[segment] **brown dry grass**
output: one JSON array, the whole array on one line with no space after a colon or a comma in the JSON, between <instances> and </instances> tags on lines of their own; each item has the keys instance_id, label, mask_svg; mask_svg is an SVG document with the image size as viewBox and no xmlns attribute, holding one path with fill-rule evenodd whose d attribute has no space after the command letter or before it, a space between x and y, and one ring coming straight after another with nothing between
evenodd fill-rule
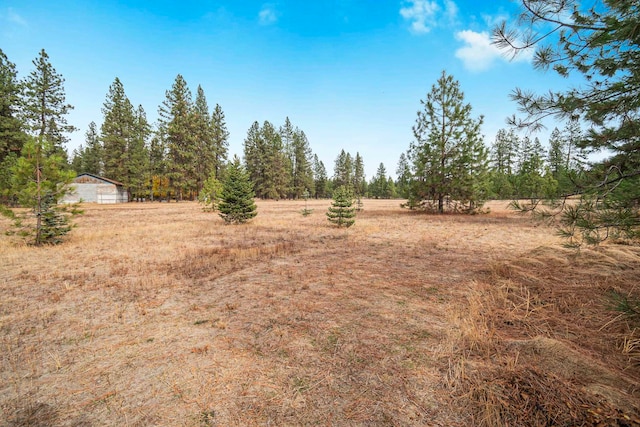
<instances>
[{"instance_id":1,"label":"brown dry grass","mask_svg":"<svg viewBox=\"0 0 640 427\"><path fill-rule=\"evenodd\" d=\"M68 242L58 247L40 248L13 245L7 237L0 238L0 426L295 425L639 425L640 347L638 326L609 309L607 297L610 291L638 295L640 248L612 246L577 253L561 249L551 230L505 210L506 203L491 203L492 214L477 216L427 216L400 210L398 201L366 201L354 227L346 230L331 227L324 215L329 201L309 202L314 214L302 217L303 202L258 202L259 215L246 226L227 226L214 214L201 212L196 204L135 204L112 206L87 205Z\"/></svg>"}]
</instances>

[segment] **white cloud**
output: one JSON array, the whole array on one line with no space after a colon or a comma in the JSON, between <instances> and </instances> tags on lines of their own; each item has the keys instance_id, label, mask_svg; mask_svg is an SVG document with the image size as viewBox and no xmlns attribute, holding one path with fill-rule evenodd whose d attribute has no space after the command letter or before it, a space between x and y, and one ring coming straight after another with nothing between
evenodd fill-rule
<instances>
[{"instance_id":1,"label":"white cloud","mask_svg":"<svg viewBox=\"0 0 640 427\"><path fill-rule=\"evenodd\" d=\"M428 33L432 27L436 25L436 15L440 8L440 7L436 1L418 0L409 0L408 5L405 1L405 6L400 9L400 13L403 18L411 22L411 28L412 32L420 34Z\"/></svg>"},{"instance_id":2,"label":"white cloud","mask_svg":"<svg viewBox=\"0 0 640 427\"><path fill-rule=\"evenodd\" d=\"M9 22L25 27L29 26L28 25L27 21L23 18L16 12L12 8L8 8L7 10L6 17Z\"/></svg>"},{"instance_id":3,"label":"white cloud","mask_svg":"<svg viewBox=\"0 0 640 427\"><path fill-rule=\"evenodd\" d=\"M488 27L492 28L498 25L504 21L507 21L509 17L505 14L491 15L485 14L481 14L482 18L485 23Z\"/></svg>"},{"instance_id":4,"label":"white cloud","mask_svg":"<svg viewBox=\"0 0 640 427\"><path fill-rule=\"evenodd\" d=\"M525 61L530 61L533 56L533 51L524 51L514 58L511 57L491 43L489 33L485 31L481 32L477 32L470 30L459 31L455 35L456 39L462 41L465 45L456 50L455 56L463 61L465 68L471 71L476 72L484 71L490 68L497 61L512 61L516 62Z\"/></svg>"},{"instance_id":5,"label":"white cloud","mask_svg":"<svg viewBox=\"0 0 640 427\"><path fill-rule=\"evenodd\" d=\"M277 12L273 6L268 4L264 4L258 15L259 21L261 25L270 25L276 23L278 18Z\"/></svg>"},{"instance_id":6,"label":"white cloud","mask_svg":"<svg viewBox=\"0 0 640 427\"><path fill-rule=\"evenodd\" d=\"M451 0L445 0L445 4L444 13L445 15L448 19L451 24L455 24L457 17L459 9L457 5Z\"/></svg>"}]
</instances>

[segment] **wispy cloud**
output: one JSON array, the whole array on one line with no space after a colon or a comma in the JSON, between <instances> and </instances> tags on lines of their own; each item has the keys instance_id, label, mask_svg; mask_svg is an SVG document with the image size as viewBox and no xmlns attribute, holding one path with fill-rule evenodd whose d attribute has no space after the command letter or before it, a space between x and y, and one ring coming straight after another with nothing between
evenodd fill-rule
<instances>
[{"instance_id":1,"label":"wispy cloud","mask_svg":"<svg viewBox=\"0 0 640 427\"><path fill-rule=\"evenodd\" d=\"M456 50L455 55L457 58L461 59L466 69L475 72L480 72L490 69L496 61L512 61L516 62L525 61L531 61L533 55L533 51L524 51L514 58L506 55L506 53L491 43L489 33L485 31L481 32L477 32L470 30L459 31L455 35L456 39L462 41L465 45Z\"/></svg>"},{"instance_id":2,"label":"wispy cloud","mask_svg":"<svg viewBox=\"0 0 640 427\"><path fill-rule=\"evenodd\" d=\"M410 0L407 2L403 2L404 6L400 8L400 15L411 23L411 31L418 34L427 34L436 24L436 17L440 7L436 1L420 0Z\"/></svg>"},{"instance_id":3,"label":"wispy cloud","mask_svg":"<svg viewBox=\"0 0 640 427\"><path fill-rule=\"evenodd\" d=\"M276 23L278 19L278 15L276 10L274 6L270 4L266 4L262 6L262 7L258 15L259 21L261 25L270 25Z\"/></svg>"},{"instance_id":4,"label":"wispy cloud","mask_svg":"<svg viewBox=\"0 0 640 427\"><path fill-rule=\"evenodd\" d=\"M405 20L410 22L410 31L416 34L425 34L431 31L431 29L440 25L454 25L457 21L459 9L454 0L403 0L400 10L400 14Z\"/></svg>"},{"instance_id":5,"label":"wispy cloud","mask_svg":"<svg viewBox=\"0 0 640 427\"><path fill-rule=\"evenodd\" d=\"M7 21L11 23L16 24L23 27L27 27L28 25L27 21L21 16L12 8L8 8L6 11L6 17Z\"/></svg>"},{"instance_id":6,"label":"wispy cloud","mask_svg":"<svg viewBox=\"0 0 640 427\"><path fill-rule=\"evenodd\" d=\"M457 5L451 0L445 0L444 13L445 16L448 20L451 25L455 24L457 20L459 9Z\"/></svg>"}]
</instances>

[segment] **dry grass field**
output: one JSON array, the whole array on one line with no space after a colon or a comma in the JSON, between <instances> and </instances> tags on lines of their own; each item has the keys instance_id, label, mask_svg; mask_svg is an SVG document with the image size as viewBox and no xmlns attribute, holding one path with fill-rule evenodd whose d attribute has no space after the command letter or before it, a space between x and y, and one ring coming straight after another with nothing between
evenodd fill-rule
<instances>
[{"instance_id":1,"label":"dry grass field","mask_svg":"<svg viewBox=\"0 0 640 427\"><path fill-rule=\"evenodd\" d=\"M330 201L309 202L314 214L303 218L304 202L258 202L258 217L243 226L226 225L216 214L204 213L195 203L155 203L106 206L88 205L65 245L41 248L16 245L8 236L0 236L0 426L282 426L286 425L413 426L640 425L640 325L612 308L612 295L640 294L640 247L613 245L579 251L564 250L551 229L508 211L504 203L490 202L491 214L474 216L430 216L399 209L399 201L366 201L353 228L332 228L324 214Z\"/></svg>"}]
</instances>

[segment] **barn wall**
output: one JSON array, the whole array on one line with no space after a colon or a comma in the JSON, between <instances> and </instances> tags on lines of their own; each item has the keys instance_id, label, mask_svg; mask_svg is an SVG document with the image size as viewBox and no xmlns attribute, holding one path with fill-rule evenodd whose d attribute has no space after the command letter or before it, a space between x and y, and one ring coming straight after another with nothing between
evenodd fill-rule
<instances>
[{"instance_id":1,"label":"barn wall","mask_svg":"<svg viewBox=\"0 0 640 427\"><path fill-rule=\"evenodd\" d=\"M72 186L76 189L70 194L65 196L62 202L65 203L76 203L80 201L103 204L128 203L128 193L124 188L102 181L98 181L101 183L89 182L85 182L83 183L73 183Z\"/></svg>"}]
</instances>

